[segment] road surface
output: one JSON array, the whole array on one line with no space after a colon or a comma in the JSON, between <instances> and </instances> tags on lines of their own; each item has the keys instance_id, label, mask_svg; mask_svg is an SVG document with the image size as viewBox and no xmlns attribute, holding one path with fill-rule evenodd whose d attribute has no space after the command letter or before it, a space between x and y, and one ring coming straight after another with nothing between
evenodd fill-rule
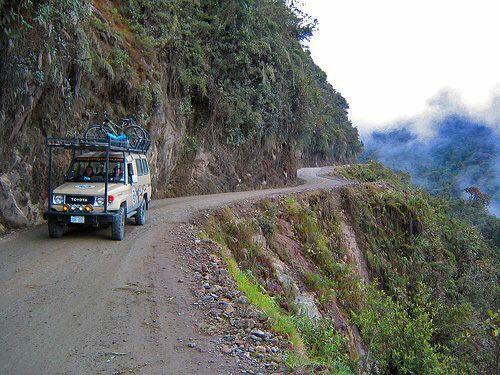
<instances>
[{"instance_id":1,"label":"road surface","mask_svg":"<svg viewBox=\"0 0 500 375\"><path fill-rule=\"evenodd\" d=\"M127 225L124 242L109 241L109 230L77 230L70 232L60 239L49 239L45 225L22 230L0 240L0 374L102 374L125 373L148 374L204 374L237 373L237 367L231 357L218 355L210 350L210 337L202 335L196 325L202 318L201 313L192 307L194 300L187 283L178 283L189 275L178 239L172 234L198 211L221 206L241 200L270 196L278 194L339 186L344 182L319 176L326 171L321 168L307 168L299 170L298 175L305 181L303 185L289 188L185 197L153 201L148 216L148 223L144 226ZM196 351L185 344L189 341L198 342Z\"/></svg>"}]
</instances>

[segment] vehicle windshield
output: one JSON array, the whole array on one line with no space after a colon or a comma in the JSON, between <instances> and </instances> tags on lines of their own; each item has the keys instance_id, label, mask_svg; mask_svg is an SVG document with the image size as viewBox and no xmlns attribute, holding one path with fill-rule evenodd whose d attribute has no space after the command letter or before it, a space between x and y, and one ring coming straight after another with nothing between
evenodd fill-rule
<instances>
[{"instance_id":1,"label":"vehicle windshield","mask_svg":"<svg viewBox=\"0 0 500 375\"><path fill-rule=\"evenodd\" d=\"M69 182L105 182L105 158L90 158L88 159L78 159L73 162L69 169L65 180ZM124 182L124 165L122 161L115 159L116 160L109 159L108 182Z\"/></svg>"}]
</instances>

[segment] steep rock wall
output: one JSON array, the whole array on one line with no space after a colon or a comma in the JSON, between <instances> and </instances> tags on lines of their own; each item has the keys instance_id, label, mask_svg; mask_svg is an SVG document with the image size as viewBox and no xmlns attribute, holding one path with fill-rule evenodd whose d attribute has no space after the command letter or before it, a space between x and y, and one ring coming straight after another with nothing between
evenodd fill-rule
<instances>
[{"instance_id":1,"label":"steep rock wall","mask_svg":"<svg viewBox=\"0 0 500 375\"><path fill-rule=\"evenodd\" d=\"M236 1L211 1L184 3L180 0L161 2L146 0L119 2L106 0L84 1L69 0L33 2L1 2L0 45L0 172L1 180L0 229L39 223L46 198L47 159L44 144L44 136L70 136L79 134L90 124L102 121L105 110L115 119L133 115L151 132L153 143L150 153L153 188L156 197L256 188L293 183L297 166L312 160L336 162L352 159L360 149L357 133L347 118L347 103L326 81L326 76L314 64L300 42L307 33L294 11L281 3L262 1L249 8ZM69 155L61 154L55 157L56 176L61 180ZM263 18L268 21L269 29L257 28Z\"/></svg>"}]
</instances>

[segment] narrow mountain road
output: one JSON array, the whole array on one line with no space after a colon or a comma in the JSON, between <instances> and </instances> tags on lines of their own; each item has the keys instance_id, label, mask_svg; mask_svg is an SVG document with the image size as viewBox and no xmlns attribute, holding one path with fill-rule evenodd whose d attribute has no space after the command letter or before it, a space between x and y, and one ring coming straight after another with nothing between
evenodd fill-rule
<instances>
[{"instance_id":1,"label":"narrow mountain road","mask_svg":"<svg viewBox=\"0 0 500 375\"><path fill-rule=\"evenodd\" d=\"M195 300L190 291L189 283L190 271L187 267L185 251L189 250L175 234L177 229L188 223L195 213L201 210L218 207L241 200L259 198L278 194L339 186L345 182L319 176L327 170L321 168L304 168L297 173L306 182L298 187L175 198L154 201L149 212L148 223L141 227L127 224L125 241L119 242L109 241L107 230L73 230L60 239L48 239L46 225L19 231L0 240L0 374L117 374L121 373L150 374L198 374L239 373L238 368L232 358L215 353L211 338L202 334L197 327L204 316L191 305Z\"/></svg>"}]
</instances>

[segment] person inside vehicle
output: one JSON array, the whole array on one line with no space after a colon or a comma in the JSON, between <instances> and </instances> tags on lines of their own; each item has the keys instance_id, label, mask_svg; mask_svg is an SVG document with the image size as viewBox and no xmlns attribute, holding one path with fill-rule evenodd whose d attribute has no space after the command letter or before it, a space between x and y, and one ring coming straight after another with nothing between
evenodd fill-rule
<instances>
[{"instance_id":1,"label":"person inside vehicle","mask_svg":"<svg viewBox=\"0 0 500 375\"><path fill-rule=\"evenodd\" d=\"M114 182L118 182L122 181L123 176L123 172L121 166L117 166L114 168L113 175L113 180Z\"/></svg>"},{"instance_id":2,"label":"person inside vehicle","mask_svg":"<svg viewBox=\"0 0 500 375\"><path fill-rule=\"evenodd\" d=\"M85 181L89 181L94 175L93 167L89 164L85 169L83 176L83 178Z\"/></svg>"},{"instance_id":3,"label":"person inside vehicle","mask_svg":"<svg viewBox=\"0 0 500 375\"><path fill-rule=\"evenodd\" d=\"M94 176L97 177L101 177L101 179L104 175L104 164L99 164L96 168Z\"/></svg>"}]
</instances>

